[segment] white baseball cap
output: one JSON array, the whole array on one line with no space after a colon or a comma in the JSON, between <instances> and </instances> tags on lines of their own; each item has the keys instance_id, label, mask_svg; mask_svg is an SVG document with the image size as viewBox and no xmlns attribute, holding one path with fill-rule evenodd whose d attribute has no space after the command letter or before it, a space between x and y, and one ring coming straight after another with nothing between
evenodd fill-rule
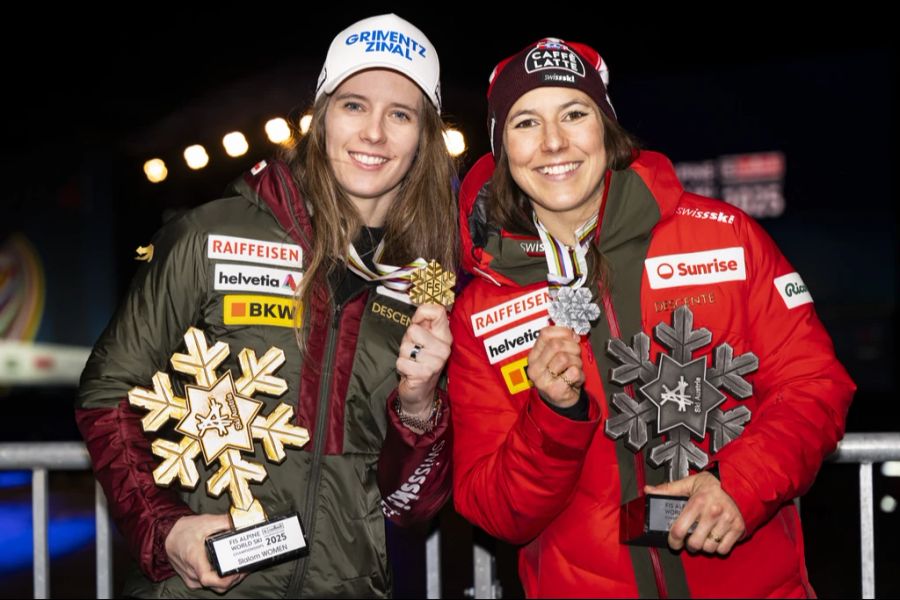
<instances>
[{"instance_id":1,"label":"white baseball cap","mask_svg":"<svg viewBox=\"0 0 900 600\"><path fill-rule=\"evenodd\" d=\"M317 85L316 100L323 94L331 94L347 78L363 70L375 68L383 68L396 71L406 76L419 86L439 112L441 108L439 59L433 46L425 35L415 26L394 14L384 14L359 21L338 34L331 43Z\"/></svg>"}]
</instances>

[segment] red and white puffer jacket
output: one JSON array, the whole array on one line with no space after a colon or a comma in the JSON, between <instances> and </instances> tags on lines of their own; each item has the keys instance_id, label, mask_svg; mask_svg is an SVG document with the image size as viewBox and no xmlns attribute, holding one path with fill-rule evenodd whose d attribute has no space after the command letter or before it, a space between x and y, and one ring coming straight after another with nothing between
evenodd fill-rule
<instances>
[{"instance_id":1,"label":"red and white puffer jacket","mask_svg":"<svg viewBox=\"0 0 900 600\"><path fill-rule=\"evenodd\" d=\"M806 573L801 525L792 500L809 489L821 464L844 434L845 419L855 386L837 359L803 282L760 225L732 205L684 192L667 158L645 150L625 170L608 173L598 242L609 268L609 293L593 290L602 314L581 342L587 392L591 400L589 421L578 422L557 414L541 400L524 373L528 354L547 318L547 267L539 239L508 233L484 221L484 187L493 172L493 159L487 154L470 170L461 189L460 211L465 268L475 276L456 303L451 318L455 346L449 365L450 393L454 406L454 497L458 512L493 536L520 545L520 574L527 596L710 597L813 597ZM674 309L687 305L693 313L693 329L707 328L712 342L690 351L690 359L704 358L707 370L716 365L716 348L727 342L736 357L751 352L759 358L758 370L743 377L752 385L752 396L741 401L724 388L723 413L744 405L752 414L741 434L714 454L710 447L711 433L693 441L717 463L723 489L734 499L747 525L747 536L725 557L625 545L619 543L619 505L638 496L644 484L664 481L665 467L653 469L645 459L650 446L665 439L650 422L651 443L637 454L605 433L605 421L621 413L611 402L614 393L639 394L637 381L626 390L610 381L610 371L621 364L607 352L609 339L620 338L628 347L640 331L651 338L649 357L656 365L670 351L652 333L659 323L671 324Z\"/></svg>"}]
</instances>

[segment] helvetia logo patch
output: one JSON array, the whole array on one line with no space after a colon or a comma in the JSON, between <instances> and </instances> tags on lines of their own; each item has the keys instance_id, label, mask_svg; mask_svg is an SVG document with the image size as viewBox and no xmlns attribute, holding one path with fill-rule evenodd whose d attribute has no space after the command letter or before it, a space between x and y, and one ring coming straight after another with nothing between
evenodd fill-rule
<instances>
[{"instance_id":1,"label":"helvetia logo patch","mask_svg":"<svg viewBox=\"0 0 900 600\"><path fill-rule=\"evenodd\" d=\"M216 263L214 277L214 289L222 291L239 291L269 293L287 296L293 296L302 277L302 272L246 265Z\"/></svg>"},{"instance_id":2,"label":"helvetia logo patch","mask_svg":"<svg viewBox=\"0 0 900 600\"><path fill-rule=\"evenodd\" d=\"M548 317L542 317L507 330L484 340L484 345L490 364L495 364L507 358L531 349L536 343L541 329L549 325Z\"/></svg>"}]
</instances>

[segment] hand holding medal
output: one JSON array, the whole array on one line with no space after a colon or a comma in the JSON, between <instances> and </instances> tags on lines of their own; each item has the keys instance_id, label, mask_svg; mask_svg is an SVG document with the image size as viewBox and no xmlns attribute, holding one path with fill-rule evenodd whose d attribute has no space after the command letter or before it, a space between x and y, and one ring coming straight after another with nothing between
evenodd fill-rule
<instances>
[{"instance_id":1,"label":"hand holding medal","mask_svg":"<svg viewBox=\"0 0 900 600\"><path fill-rule=\"evenodd\" d=\"M371 281L382 281L380 292L404 302L418 306L400 344L396 366L400 379L395 409L403 423L418 433L425 433L434 427L440 415L440 401L436 394L437 383L449 356L452 342L447 311L454 301L455 274L445 271L437 261L418 258L402 268L380 262L384 249L383 239L374 253L373 263L377 272L370 270L361 259L352 244L349 250L348 267L360 276Z\"/></svg>"},{"instance_id":2,"label":"hand holding medal","mask_svg":"<svg viewBox=\"0 0 900 600\"><path fill-rule=\"evenodd\" d=\"M396 366L401 379L398 389L398 403L395 408L403 423L420 433L428 431L434 427L440 415L440 401L435 392L439 378L449 357L452 341L447 310L454 300L455 274L444 271L439 263L433 260L424 267L411 274L409 295L412 303L419 305L401 342Z\"/></svg>"},{"instance_id":3,"label":"hand holding medal","mask_svg":"<svg viewBox=\"0 0 900 600\"><path fill-rule=\"evenodd\" d=\"M527 374L543 398L549 402L562 408L570 407L578 401L585 378L578 336L570 328L559 326L549 326L542 329L537 341L528 356Z\"/></svg>"},{"instance_id":4,"label":"hand holding medal","mask_svg":"<svg viewBox=\"0 0 900 600\"><path fill-rule=\"evenodd\" d=\"M600 308L593 302L590 289L584 286L588 272L586 256L590 242L598 227L598 219L596 215L575 232L576 246L572 249L553 237L535 214L534 222L541 239L548 266L548 278L552 300L548 312L554 326L543 328L537 342L529 355L527 374L545 400L561 407L573 406L578 400L584 381L583 365L581 360L580 337L589 333L591 321L599 318Z\"/></svg>"}]
</instances>

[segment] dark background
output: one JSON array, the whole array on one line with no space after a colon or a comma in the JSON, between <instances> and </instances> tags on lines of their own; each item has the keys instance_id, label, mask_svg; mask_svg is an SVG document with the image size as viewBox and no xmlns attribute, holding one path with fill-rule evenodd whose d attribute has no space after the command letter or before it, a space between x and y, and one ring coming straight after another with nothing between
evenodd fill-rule
<instances>
[{"instance_id":1,"label":"dark background","mask_svg":"<svg viewBox=\"0 0 900 600\"><path fill-rule=\"evenodd\" d=\"M445 118L464 132L470 149L461 159L461 172L488 149L484 123L486 79L496 61L547 35L592 44L611 68L610 95L622 124L652 149L664 152L675 162L711 159L727 154L779 151L786 155L785 214L762 222L809 287L842 360L860 387L849 416L848 431L897 431L893 377L897 371L894 337L896 297L896 58L891 21L885 13L858 3L830 13L823 6L792 16L783 7L748 4L661 11L644 6L614 10L599 3L573 5L554 3L504 10L450 3L414 7L338 8L330 14L313 14L301 4L253 3L243 5L131 6L95 12L85 6L54 8L34 6L7 18L3 40L2 179L0 242L12 232L23 231L39 250L47 280L47 301L37 341L90 346L102 330L134 270L133 248L146 243L168 214L216 198L231 179L274 150L261 131L270 117L303 114L332 36L357 19L392 10L420 26L440 52ZM855 467L829 465L803 503L810 577L822 597L859 596L858 521ZM7 417L0 426L0 439L77 439L71 416L72 388L14 388L0 391ZM884 494L900 497L898 479L877 476L875 497L879 595L898 594L898 515L877 510ZM471 576L467 542L445 541L445 585L446 594L459 594ZM398 595L417 593L419 572L413 554L397 543ZM243 130L251 145L248 155L232 160L221 150L220 137L231 130ZM189 171L180 156L185 146L202 142L210 154L210 166L199 172ZM143 177L142 163L153 156L166 160L170 178L154 186ZM502 557L507 597L515 593L514 572ZM467 529L452 514L443 515L459 532Z\"/></svg>"}]
</instances>

